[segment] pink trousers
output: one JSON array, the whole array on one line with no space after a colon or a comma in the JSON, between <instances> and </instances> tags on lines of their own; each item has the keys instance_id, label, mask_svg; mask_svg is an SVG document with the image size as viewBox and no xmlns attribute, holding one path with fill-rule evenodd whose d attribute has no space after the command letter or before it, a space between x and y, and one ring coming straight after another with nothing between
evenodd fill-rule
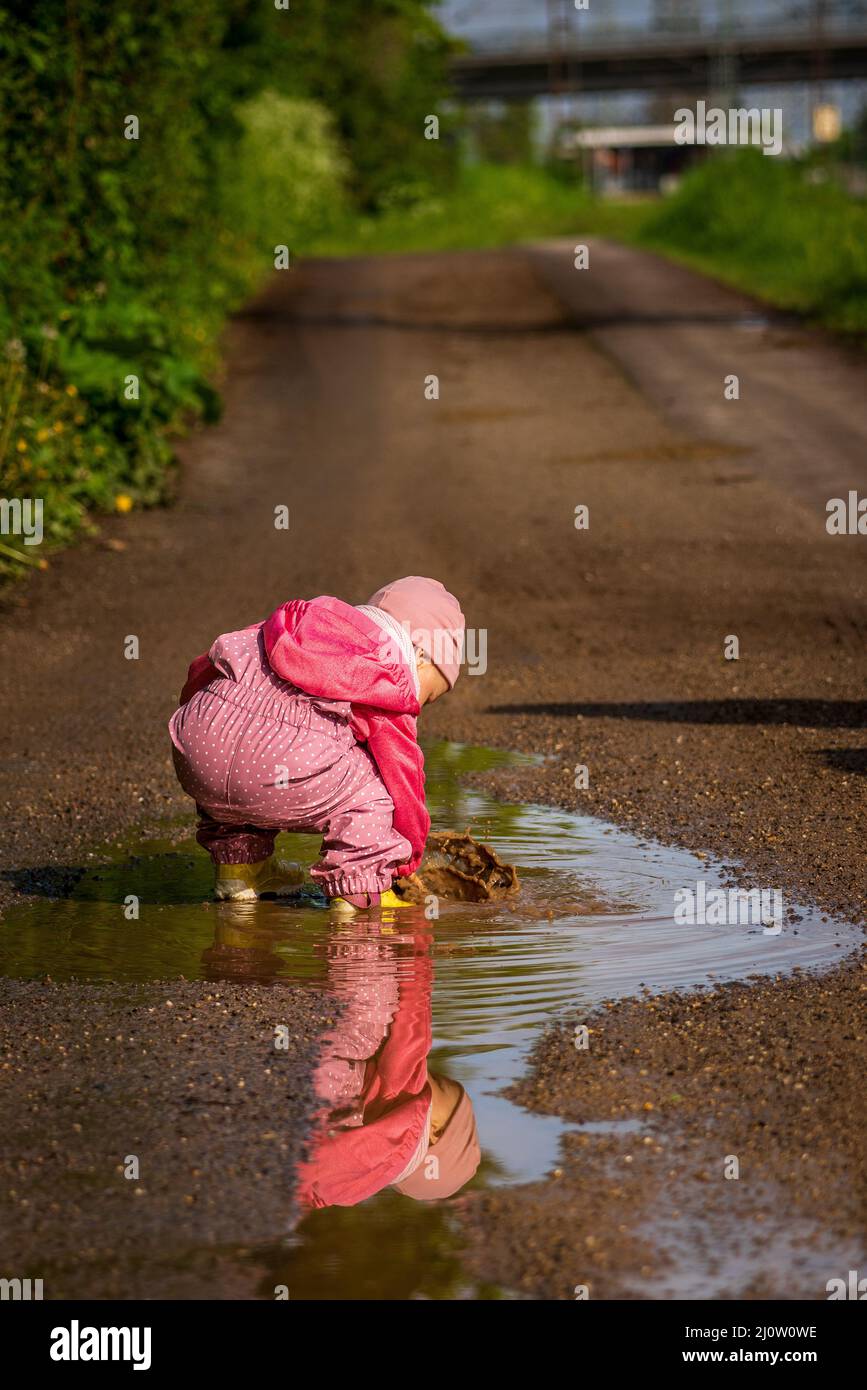
<instances>
[{"instance_id":1,"label":"pink trousers","mask_svg":"<svg viewBox=\"0 0 867 1390\"><path fill-rule=\"evenodd\" d=\"M281 831L322 833L321 858L310 872L328 896L383 891L391 886L397 866L411 858L411 846L393 827L393 803L372 757L354 738L348 723L349 707L313 699L274 677L260 651L243 648L244 638L255 647L256 635L229 634L233 667L243 679L223 678L211 682L176 711L169 725L177 774L182 787L196 802L200 817L197 838L217 863L253 863L271 854L276 834Z\"/></svg>"}]
</instances>

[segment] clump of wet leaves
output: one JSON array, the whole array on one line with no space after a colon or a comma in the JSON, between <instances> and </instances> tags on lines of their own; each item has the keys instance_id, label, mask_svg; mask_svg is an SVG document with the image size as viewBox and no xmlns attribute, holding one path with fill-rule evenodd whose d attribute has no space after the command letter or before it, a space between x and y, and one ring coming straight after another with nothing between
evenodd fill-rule
<instances>
[{"instance_id":1,"label":"clump of wet leaves","mask_svg":"<svg viewBox=\"0 0 867 1390\"><path fill-rule=\"evenodd\" d=\"M430 833L421 865L416 873L397 882L396 891L408 901L421 903L430 895L458 901L492 901L516 895L520 887L517 871L513 865L503 863L492 848L476 840L468 829L463 832L450 831Z\"/></svg>"}]
</instances>

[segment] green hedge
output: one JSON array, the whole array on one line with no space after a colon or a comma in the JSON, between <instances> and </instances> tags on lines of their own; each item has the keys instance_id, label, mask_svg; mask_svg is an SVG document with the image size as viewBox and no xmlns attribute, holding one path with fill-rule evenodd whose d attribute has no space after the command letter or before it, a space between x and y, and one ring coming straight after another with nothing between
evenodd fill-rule
<instances>
[{"instance_id":1,"label":"green hedge","mask_svg":"<svg viewBox=\"0 0 867 1390\"><path fill-rule=\"evenodd\" d=\"M408 206L397 206L369 216L353 215L315 240L312 247L318 254L331 255L497 248L548 236L573 236L581 232L592 205L576 176L558 177L542 168L526 165L477 163L465 165L445 189L419 198Z\"/></svg>"},{"instance_id":2,"label":"green hedge","mask_svg":"<svg viewBox=\"0 0 867 1390\"><path fill-rule=\"evenodd\" d=\"M846 191L833 167L816 160L798 161L766 156L751 148L714 156L690 173L675 194L661 203L643 221L637 237L645 245L670 253L783 307L803 312L838 330L861 335L867 332L867 204Z\"/></svg>"},{"instance_id":3,"label":"green hedge","mask_svg":"<svg viewBox=\"0 0 867 1390\"><path fill-rule=\"evenodd\" d=\"M65 542L93 511L161 501L170 482L170 434L188 417L216 418L220 402L210 382L223 321L273 264L275 244L297 251L345 213L350 193L369 207L406 184L412 157L438 178L447 162L445 149L430 155L421 136L423 113L437 110L447 46L422 0L313 0L280 11L268 0L0 0L0 495L44 498L46 543ZM2 535L0 563L19 569L34 553L13 535ZM346 36L364 29L364 52L351 50Z\"/></svg>"}]
</instances>

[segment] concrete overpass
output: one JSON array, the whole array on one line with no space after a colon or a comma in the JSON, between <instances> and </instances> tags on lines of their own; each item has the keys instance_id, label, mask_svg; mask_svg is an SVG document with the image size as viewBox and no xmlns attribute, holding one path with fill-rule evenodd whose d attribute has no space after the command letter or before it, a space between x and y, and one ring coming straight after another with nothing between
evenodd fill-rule
<instances>
[{"instance_id":1,"label":"concrete overpass","mask_svg":"<svg viewBox=\"0 0 867 1390\"><path fill-rule=\"evenodd\" d=\"M541 33L503 40L501 44L476 47L453 60L452 71L455 93L461 100L522 100L554 91L579 90L588 94L627 91L669 91L706 93L719 85L724 72L726 85L739 87L815 80L828 81L867 78L867 21L830 28L819 36L811 24L776 30L747 27L742 31L724 34L718 31L658 34L646 29L629 33L594 33L583 39L573 32L554 46Z\"/></svg>"}]
</instances>

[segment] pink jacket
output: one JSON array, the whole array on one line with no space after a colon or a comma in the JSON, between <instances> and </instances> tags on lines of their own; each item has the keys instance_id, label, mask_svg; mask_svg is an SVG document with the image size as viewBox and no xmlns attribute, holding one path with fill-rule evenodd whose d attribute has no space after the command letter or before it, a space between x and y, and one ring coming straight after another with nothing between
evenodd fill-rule
<instances>
[{"instance_id":1,"label":"pink jacket","mask_svg":"<svg viewBox=\"0 0 867 1390\"><path fill-rule=\"evenodd\" d=\"M276 675L312 697L351 702L350 726L357 741L367 745L395 806L393 825L412 845L412 860L397 869L400 875L414 872L421 860L431 822L425 805L423 756L417 742L416 719L420 709L410 672L404 663L388 658L381 630L365 615L336 597L324 596L309 600L293 600L278 607L263 625L263 637L269 662ZM193 660L180 699L181 704L219 674L206 654Z\"/></svg>"}]
</instances>

